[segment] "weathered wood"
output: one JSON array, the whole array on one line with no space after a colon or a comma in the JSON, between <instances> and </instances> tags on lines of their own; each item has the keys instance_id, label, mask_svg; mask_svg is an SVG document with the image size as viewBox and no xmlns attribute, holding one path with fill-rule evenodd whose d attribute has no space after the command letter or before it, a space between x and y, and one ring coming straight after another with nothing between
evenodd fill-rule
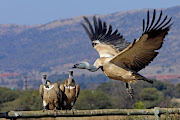
<instances>
[{"instance_id":1,"label":"weathered wood","mask_svg":"<svg viewBox=\"0 0 180 120\"><path fill-rule=\"evenodd\" d=\"M158 108L158 110L157 107L154 109L107 109L89 110L74 110L74 115L72 111L59 110L56 112L49 110L44 112L40 111L12 111L4 113L0 113L0 118L9 118L7 119L16 118L33 118L50 117L78 117L95 116L101 116L118 115L150 115L154 115L158 118L157 116L161 117L159 116L162 114L168 113L171 114L180 114L180 108Z\"/></svg>"},{"instance_id":2,"label":"weathered wood","mask_svg":"<svg viewBox=\"0 0 180 120\"><path fill-rule=\"evenodd\" d=\"M154 110L154 114L155 120L160 120L160 114L161 116L159 109L159 107L155 107Z\"/></svg>"},{"instance_id":3,"label":"weathered wood","mask_svg":"<svg viewBox=\"0 0 180 120\"><path fill-rule=\"evenodd\" d=\"M59 111L55 112L50 110L48 111L43 112L41 111L11 111L8 113L8 117L13 118L11 117L15 117L22 118L20 117L26 118L30 118L47 117L64 117L81 116L95 116L112 115L154 115L154 112L150 109L141 109L143 110L139 109L140 110L136 109L111 109L113 110L109 109L105 109L101 110L74 110L74 115L72 111L67 111L67 114L66 111Z\"/></svg>"}]
</instances>

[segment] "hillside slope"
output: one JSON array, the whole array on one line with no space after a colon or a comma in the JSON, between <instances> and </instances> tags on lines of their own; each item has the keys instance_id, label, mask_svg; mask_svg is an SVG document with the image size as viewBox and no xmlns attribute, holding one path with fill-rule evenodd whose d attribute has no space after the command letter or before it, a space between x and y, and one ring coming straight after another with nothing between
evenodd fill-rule
<instances>
[{"instance_id":1,"label":"hillside slope","mask_svg":"<svg viewBox=\"0 0 180 120\"><path fill-rule=\"evenodd\" d=\"M57 20L50 23L39 25L30 26L18 25L0 25L0 68L1 68L0 72L16 72L23 73L27 71L35 70L41 72L50 72L59 73L68 71L74 63L85 60L91 63L95 61L98 56L98 54L91 46L90 40L79 23L83 21L82 16L69 19ZM163 15L172 16L173 20L173 25L168 36L167 35L166 40L158 56L146 69L141 71L144 74L180 74L180 33L180 6L176 6L171 8L163 9ZM118 29L124 37L126 39L130 41L141 36L142 32L142 21L146 16L147 8L142 10L138 10L121 12L105 15L95 15L108 23L112 24L113 28L118 28ZM152 10L149 11L152 17ZM159 15L159 11L158 9L157 15ZM93 16L89 15L90 19Z\"/></svg>"}]
</instances>

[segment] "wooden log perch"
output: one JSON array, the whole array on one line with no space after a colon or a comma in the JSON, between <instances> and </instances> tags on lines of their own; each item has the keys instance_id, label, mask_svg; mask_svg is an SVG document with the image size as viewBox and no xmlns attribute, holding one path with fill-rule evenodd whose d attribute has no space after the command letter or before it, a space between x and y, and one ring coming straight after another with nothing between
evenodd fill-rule
<instances>
[{"instance_id":1,"label":"wooden log perch","mask_svg":"<svg viewBox=\"0 0 180 120\"><path fill-rule=\"evenodd\" d=\"M154 115L161 116L159 115L167 113L172 114L180 114L180 108L157 108L157 107L154 109L107 109L89 110L72 110L74 111L74 115L73 112L68 110L67 112L64 110L59 110L56 112L52 110L48 110L44 112L40 111L13 111L2 113L0 113L0 118L5 118L9 119L14 118L33 118L50 117L78 117L95 116L100 116L117 115Z\"/></svg>"}]
</instances>

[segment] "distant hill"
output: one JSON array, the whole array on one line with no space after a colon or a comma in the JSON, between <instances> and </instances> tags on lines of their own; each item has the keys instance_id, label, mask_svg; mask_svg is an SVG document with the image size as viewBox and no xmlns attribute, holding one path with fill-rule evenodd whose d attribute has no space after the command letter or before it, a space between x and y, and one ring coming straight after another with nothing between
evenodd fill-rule
<instances>
[{"instance_id":1,"label":"distant hill","mask_svg":"<svg viewBox=\"0 0 180 120\"><path fill-rule=\"evenodd\" d=\"M67 72L71 67L75 63L81 61L87 61L91 63L95 61L99 54L92 48L90 41L88 37L79 23L83 21L82 16L68 19L60 19L46 24L29 26L25 25L0 25L0 72L9 72L22 73L29 71L38 71L39 73L43 72L56 73ZM144 74L180 74L180 22L180 6L169 8L163 8L163 15L169 14L167 15L173 18L174 23L170 32L166 38L164 45L160 51L160 53L156 59L147 67L141 71ZM131 11L119 12L111 14L103 15L95 15L99 17L112 25L114 29L118 28L118 29L124 37L126 39L132 42L133 38L139 38L142 33L142 21L144 17L146 20L147 8L142 10L135 10ZM94 15L88 15L89 19ZM150 10L151 17L153 12ZM159 15L159 9L156 15ZM84 71L78 70L82 73Z\"/></svg>"}]
</instances>

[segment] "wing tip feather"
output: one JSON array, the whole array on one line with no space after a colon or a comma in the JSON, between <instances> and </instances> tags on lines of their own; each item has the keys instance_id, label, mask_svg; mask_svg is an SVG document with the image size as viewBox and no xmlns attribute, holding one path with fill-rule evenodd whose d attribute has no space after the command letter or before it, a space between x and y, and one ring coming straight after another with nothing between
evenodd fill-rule
<instances>
[{"instance_id":1,"label":"wing tip feather","mask_svg":"<svg viewBox=\"0 0 180 120\"><path fill-rule=\"evenodd\" d=\"M165 16L163 20L161 19L162 15L162 9L160 12L158 20L157 20L155 24L154 22L156 17L155 13L156 15L156 10L154 9L153 13L153 17L151 22L149 26L149 18L150 20L149 15L149 9L147 12L147 19L146 28L145 25L145 19L143 19L143 31L142 35L148 33L154 33L160 31L158 32L163 31L164 31L168 32L173 23L171 23L172 18L171 16L168 20L167 17L168 19L168 15Z\"/></svg>"}]
</instances>

